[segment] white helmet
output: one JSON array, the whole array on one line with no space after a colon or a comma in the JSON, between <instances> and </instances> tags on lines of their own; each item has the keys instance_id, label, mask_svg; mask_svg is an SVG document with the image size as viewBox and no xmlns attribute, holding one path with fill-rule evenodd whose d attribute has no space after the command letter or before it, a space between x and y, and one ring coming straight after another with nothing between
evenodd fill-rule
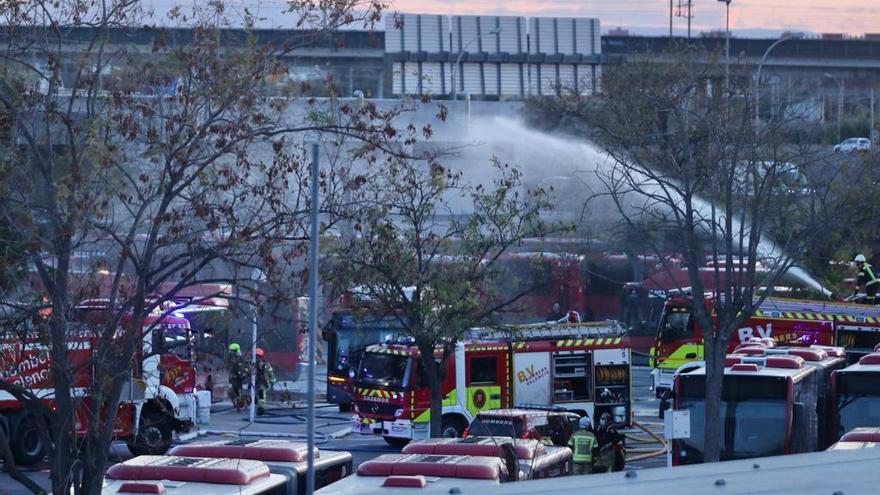
<instances>
[{"instance_id":1,"label":"white helmet","mask_svg":"<svg viewBox=\"0 0 880 495\"><path fill-rule=\"evenodd\" d=\"M589 417L590 416L583 416L579 419L578 424L580 429L585 429L591 427L591 421Z\"/></svg>"},{"instance_id":2,"label":"white helmet","mask_svg":"<svg viewBox=\"0 0 880 495\"><path fill-rule=\"evenodd\" d=\"M854 262L858 263L862 263L866 262L866 257L862 254L857 254L855 257Z\"/></svg>"}]
</instances>

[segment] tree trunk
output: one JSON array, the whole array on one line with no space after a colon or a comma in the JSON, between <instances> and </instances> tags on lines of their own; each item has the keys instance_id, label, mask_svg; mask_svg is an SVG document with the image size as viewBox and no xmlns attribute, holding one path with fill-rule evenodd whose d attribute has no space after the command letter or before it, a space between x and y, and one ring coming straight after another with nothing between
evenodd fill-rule
<instances>
[{"instance_id":1,"label":"tree trunk","mask_svg":"<svg viewBox=\"0 0 880 495\"><path fill-rule=\"evenodd\" d=\"M705 441L704 450L704 462L716 462L720 460L720 446L723 422L721 420L721 404L724 368L724 362L726 355L726 346L715 337L704 338L706 367L705 419L704 437Z\"/></svg>"},{"instance_id":2,"label":"tree trunk","mask_svg":"<svg viewBox=\"0 0 880 495\"><path fill-rule=\"evenodd\" d=\"M430 391L430 426L429 435L434 438L442 437L442 383L441 368L438 364L434 356L434 342L419 344L420 355L422 364L427 380Z\"/></svg>"}]
</instances>

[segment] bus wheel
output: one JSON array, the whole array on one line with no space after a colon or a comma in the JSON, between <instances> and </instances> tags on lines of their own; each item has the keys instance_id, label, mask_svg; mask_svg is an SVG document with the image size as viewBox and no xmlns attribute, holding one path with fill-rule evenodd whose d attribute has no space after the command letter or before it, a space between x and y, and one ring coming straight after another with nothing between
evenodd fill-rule
<instances>
[{"instance_id":1,"label":"bus wheel","mask_svg":"<svg viewBox=\"0 0 880 495\"><path fill-rule=\"evenodd\" d=\"M24 466L34 465L42 460L45 454L45 446L39 422L34 415L29 414L22 417L12 434L10 449L17 464Z\"/></svg>"},{"instance_id":2,"label":"bus wheel","mask_svg":"<svg viewBox=\"0 0 880 495\"><path fill-rule=\"evenodd\" d=\"M407 445L410 441L409 439L396 437L383 436L383 439L391 446L397 448L402 448Z\"/></svg>"},{"instance_id":3,"label":"bus wheel","mask_svg":"<svg viewBox=\"0 0 880 495\"><path fill-rule=\"evenodd\" d=\"M136 456L143 455L164 455L170 447L172 439L172 428L165 413L154 409L144 411L140 419L139 429L134 439L130 440L127 444L132 454Z\"/></svg>"}]
</instances>

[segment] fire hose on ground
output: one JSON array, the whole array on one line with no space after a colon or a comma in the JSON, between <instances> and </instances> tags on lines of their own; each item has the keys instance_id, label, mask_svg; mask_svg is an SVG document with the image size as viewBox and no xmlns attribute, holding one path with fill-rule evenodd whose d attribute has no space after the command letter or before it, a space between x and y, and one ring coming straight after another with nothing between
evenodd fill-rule
<instances>
[{"instance_id":1,"label":"fire hose on ground","mask_svg":"<svg viewBox=\"0 0 880 495\"><path fill-rule=\"evenodd\" d=\"M633 420L633 425L647 434L651 438L640 437L626 432L625 436L627 440L637 444L659 444L662 446L656 449L650 448L627 449L627 454L637 454L627 458L625 462L630 463L650 458L662 456L666 455L667 447L667 443L665 439L654 432L647 426Z\"/></svg>"}]
</instances>

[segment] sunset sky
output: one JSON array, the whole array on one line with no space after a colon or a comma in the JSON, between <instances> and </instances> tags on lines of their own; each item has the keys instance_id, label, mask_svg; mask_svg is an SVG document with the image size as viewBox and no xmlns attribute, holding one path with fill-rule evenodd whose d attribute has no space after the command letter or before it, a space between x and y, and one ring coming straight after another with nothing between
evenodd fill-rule
<instances>
[{"instance_id":1,"label":"sunset sky","mask_svg":"<svg viewBox=\"0 0 880 495\"><path fill-rule=\"evenodd\" d=\"M539 16L578 16L599 17L604 30L619 26L638 33L657 34L668 31L669 15L669 0L395 0L394 7L401 12L448 14L481 14ZM786 30L815 32L842 32L857 36L867 32L880 32L880 0L731 0L731 28L745 36L779 33ZM695 32L724 28L725 4L716 0L693 0L694 6L693 28ZM673 18L676 31L683 32L686 28L687 18ZM676 8L679 0L673 0Z\"/></svg>"}]
</instances>

